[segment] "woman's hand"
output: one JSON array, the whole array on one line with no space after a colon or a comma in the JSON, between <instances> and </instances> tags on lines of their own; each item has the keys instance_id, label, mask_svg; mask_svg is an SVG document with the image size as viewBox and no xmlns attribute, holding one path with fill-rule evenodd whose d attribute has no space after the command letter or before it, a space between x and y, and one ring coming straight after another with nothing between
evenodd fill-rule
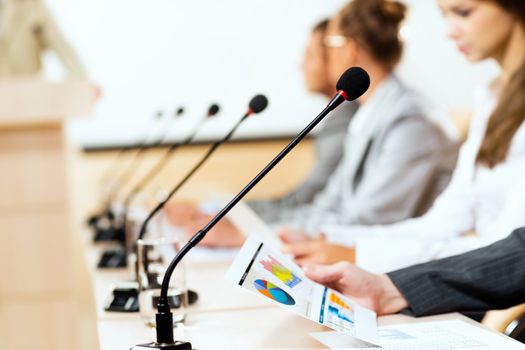
<instances>
[{"instance_id":1,"label":"woman's hand","mask_svg":"<svg viewBox=\"0 0 525 350\"><path fill-rule=\"evenodd\" d=\"M281 241L285 244L290 244L300 242L306 242L311 240L311 239L304 231L290 228L286 227L284 227L277 231L277 234Z\"/></svg>"},{"instance_id":2,"label":"woman's hand","mask_svg":"<svg viewBox=\"0 0 525 350\"><path fill-rule=\"evenodd\" d=\"M355 249L352 247L347 247L328 243L323 235L321 234L314 238L308 237L304 232L289 230L282 233L283 231L279 232L279 235L284 244L282 250L285 254L291 254L296 262L301 265L308 263L327 264L335 263L341 261L355 262ZM283 235L287 235L284 240Z\"/></svg>"},{"instance_id":3,"label":"woman's hand","mask_svg":"<svg viewBox=\"0 0 525 350\"><path fill-rule=\"evenodd\" d=\"M221 248L234 248L242 246L245 240L245 236L226 218L223 218L209 231L199 244L203 246ZM198 213L194 221L187 228L186 234L189 238L204 227L214 216L208 214Z\"/></svg>"},{"instance_id":4,"label":"woman's hand","mask_svg":"<svg viewBox=\"0 0 525 350\"><path fill-rule=\"evenodd\" d=\"M169 201L165 206L164 210L169 221L171 225L179 227L185 227L191 225L197 218L199 214L199 210L197 204L189 202Z\"/></svg>"}]
</instances>

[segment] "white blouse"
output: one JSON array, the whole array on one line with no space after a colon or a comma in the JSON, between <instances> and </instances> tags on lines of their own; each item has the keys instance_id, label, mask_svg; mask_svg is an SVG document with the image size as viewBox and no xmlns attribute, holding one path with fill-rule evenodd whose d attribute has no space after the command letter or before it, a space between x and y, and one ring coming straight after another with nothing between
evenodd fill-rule
<instances>
[{"instance_id":1,"label":"white blouse","mask_svg":"<svg viewBox=\"0 0 525 350\"><path fill-rule=\"evenodd\" d=\"M476 105L467 140L461 148L458 162L449 186L436 200L433 206L424 216L385 226L344 226L326 225L321 228L329 242L356 247L356 265L374 272L385 272L423 262L461 253L490 244L509 235L516 228L525 226L525 124L522 124L514 136L506 160L492 169L475 163L475 159L483 138L488 120L498 99L486 88L476 94ZM477 235L472 235L473 230Z\"/></svg>"}]
</instances>

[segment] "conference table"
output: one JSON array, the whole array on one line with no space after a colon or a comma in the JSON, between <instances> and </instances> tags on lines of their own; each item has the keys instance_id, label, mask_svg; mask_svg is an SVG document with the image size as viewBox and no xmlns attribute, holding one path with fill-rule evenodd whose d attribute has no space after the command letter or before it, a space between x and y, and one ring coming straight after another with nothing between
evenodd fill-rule
<instances>
[{"instance_id":1,"label":"conference table","mask_svg":"<svg viewBox=\"0 0 525 350\"><path fill-rule=\"evenodd\" d=\"M187 287L199 293L199 300L187 309L185 324L175 328L175 339L190 341L195 349L320 349L327 348L308 334L328 329L286 311L262 298L228 282L224 276L233 259L233 255L215 259L201 259L207 254L199 254L200 258L188 256L184 263ZM97 269L97 263L103 251L112 245L107 243L94 245L92 231L79 225L96 206L96 194L98 176L113 157L115 153L83 153L70 148L69 167L72 211L77 233L81 239L85 263L93 292L100 350L111 350L128 349L135 345L150 342L156 338L154 329L147 327L138 313L105 312L104 307L115 283L132 280L133 274L131 269ZM253 176L254 170L262 167L287 141L280 141L245 143L226 145L178 196L183 199L201 200L208 193L215 191L222 193L234 193ZM293 155L257 186L251 194L253 198L276 197L290 190L304 179L312 163L312 143L306 140ZM166 171L160 175L157 183L169 184L174 182L173 175L190 166L195 158L206 149L206 145L189 147L181 151ZM430 317L414 318L404 315L378 317L378 325L386 325L437 320L463 320L477 327L483 326L459 314L448 314ZM153 151L146 161L157 158L162 150ZM243 166L239 167L236 162L243 158ZM291 171L298 176L286 176Z\"/></svg>"},{"instance_id":2,"label":"conference table","mask_svg":"<svg viewBox=\"0 0 525 350\"><path fill-rule=\"evenodd\" d=\"M224 275L231 262L228 258L217 261L202 261L189 259L185 264L187 287L198 292L199 298L195 304L188 307L185 323L175 328L175 339L190 341L195 349L254 349L258 348L273 349L324 349L323 345L308 334L328 329L303 318L289 313L277 306L225 280ZM96 268L96 262L101 253L108 245L94 245L90 239L90 233L86 232L85 246L86 258L92 282L97 310L97 322L100 350L128 349L134 345L149 342L155 339L155 330L145 325L138 313L125 313L105 312L104 307L114 282L131 280L132 272L127 269L113 269L101 270ZM484 326L456 313L436 316L415 318L404 315L383 316L378 318L378 325L387 325L404 323L459 319L480 327Z\"/></svg>"}]
</instances>

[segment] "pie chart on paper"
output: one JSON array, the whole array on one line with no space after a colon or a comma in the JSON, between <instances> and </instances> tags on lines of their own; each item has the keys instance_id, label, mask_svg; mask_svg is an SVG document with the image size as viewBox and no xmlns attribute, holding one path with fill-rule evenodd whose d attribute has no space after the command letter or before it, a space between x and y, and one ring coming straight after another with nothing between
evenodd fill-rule
<instances>
[{"instance_id":1,"label":"pie chart on paper","mask_svg":"<svg viewBox=\"0 0 525 350\"><path fill-rule=\"evenodd\" d=\"M295 301L289 294L280 288L270 282L260 279L254 280L254 286L258 292L273 300L285 305L294 305Z\"/></svg>"}]
</instances>

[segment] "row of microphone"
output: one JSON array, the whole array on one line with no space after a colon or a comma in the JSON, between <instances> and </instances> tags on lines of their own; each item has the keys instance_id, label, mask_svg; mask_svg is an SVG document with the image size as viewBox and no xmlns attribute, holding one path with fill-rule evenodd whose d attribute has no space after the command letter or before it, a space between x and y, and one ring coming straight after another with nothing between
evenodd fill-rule
<instances>
[{"instance_id":1,"label":"row of microphone","mask_svg":"<svg viewBox=\"0 0 525 350\"><path fill-rule=\"evenodd\" d=\"M173 316L171 312L170 298L168 294L170 279L177 266L188 252L201 241L210 230L240 201L298 144L332 111L345 101L352 101L363 95L368 89L370 85L370 79L366 71L358 67L353 67L343 73L336 86L337 93L322 111L266 166L222 209L178 251L176 255L167 268L162 281L160 296L157 303L157 310L155 322L156 332L156 341L146 344L136 346L131 349L192 349L190 342L175 341L173 335ZM250 101L248 110L227 135L213 144L197 164L175 185L164 199L158 203L143 222L138 235L135 240L142 238L146 235L150 221L207 160L220 145L229 140L243 121L253 114L262 112L267 106L268 100L264 95L257 95ZM121 217L123 230L130 201L156 173L156 165L136 185L126 198L123 217ZM91 219L91 224L97 226L104 221L111 222L113 229L118 217L112 211L111 206L112 196L110 195L102 213ZM174 150L183 145L191 143L195 135L191 134L187 139L170 147L157 163L159 167L163 167L165 160Z\"/></svg>"},{"instance_id":2,"label":"row of microphone","mask_svg":"<svg viewBox=\"0 0 525 350\"><path fill-rule=\"evenodd\" d=\"M101 212L91 217L88 221L95 231L94 242L113 241L120 242L124 247L117 249L109 250L103 253L98 264L98 268L121 268L127 266L126 238L129 234L126 223L131 204L146 186L151 183L160 172L166 167L175 151L181 147L191 144L208 119L213 117L221 110L217 104L212 104L209 108L207 113L188 134L184 140L174 143L166 149L159 159L148 169L132 187L125 196L120 207L118 200L119 195L123 188L130 181L141 166L148 149L162 144L169 133L169 127L162 137L150 144L148 135L141 142L131 160L113 182L103 201L103 208ZM268 99L263 95L256 95L249 103L246 113L224 137L213 145L197 164L188 173L178 186L177 190L198 170L218 147L229 140L237 129L250 115L257 114L265 110L268 105ZM100 179L102 183L109 182L111 175L117 171L124 154L131 150L128 148L122 148L112 164ZM180 116L184 110L180 108L176 111L176 116ZM145 235L142 231L140 238Z\"/></svg>"}]
</instances>

